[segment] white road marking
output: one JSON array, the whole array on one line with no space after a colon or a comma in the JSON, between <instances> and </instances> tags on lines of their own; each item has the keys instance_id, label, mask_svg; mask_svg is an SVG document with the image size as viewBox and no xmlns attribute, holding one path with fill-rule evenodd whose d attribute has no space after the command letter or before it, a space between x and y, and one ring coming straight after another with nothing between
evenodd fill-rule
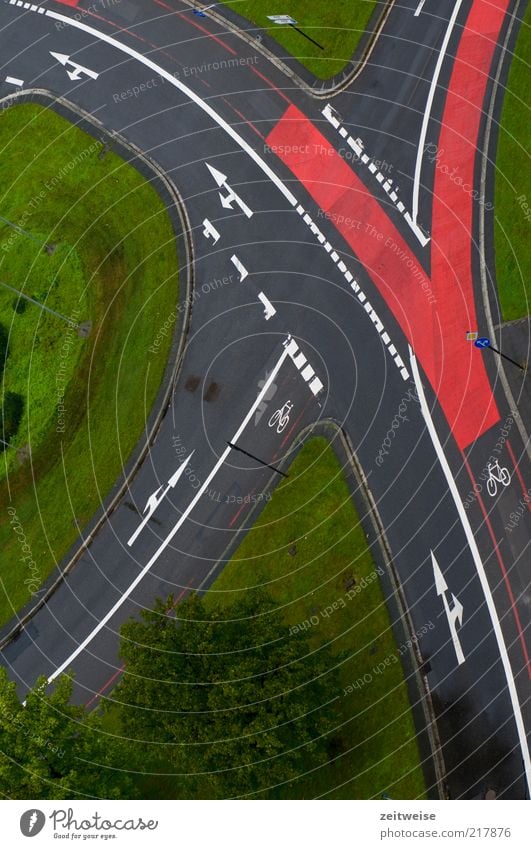
<instances>
[{"instance_id":1,"label":"white road marking","mask_svg":"<svg viewBox=\"0 0 531 849\"><path fill-rule=\"evenodd\" d=\"M127 542L127 546L132 546L135 541L149 521L159 505L171 489L175 487L185 470L194 452L193 450L190 455L181 463L176 471L168 481L166 486L162 485L148 498L144 512L146 515L136 530Z\"/></svg>"},{"instance_id":2,"label":"white road marking","mask_svg":"<svg viewBox=\"0 0 531 849\"><path fill-rule=\"evenodd\" d=\"M23 80L9 76L5 77L5 82L12 85L19 86L23 86L24 82Z\"/></svg>"},{"instance_id":3,"label":"white road marking","mask_svg":"<svg viewBox=\"0 0 531 849\"><path fill-rule=\"evenodd\" d=\"M283 343L287 352L306 383L308 383L310 389L315 396L323 389L323 383L315 375L315 371L309 363L304 353L300 350L296 341L289 336L287 340Z\"/></svg>"},{"instance_id":4,"label":"white road marking","mask_svg":"<svg viewBox=\"0 0 531 849\"><path fill-rule=\"evenodd\" d=\"M392 181L384 176L378 169L377 165L371 161L369 156L364 152L361 156L361 161L368 169L382 187L392 202L403 216L412 231L423 247L427 245L430 240L424 233L409 213L405 211L405 205L401 202L397 202L398 198L396 190L394 190ZM336 119L331 120L331 108L328 103L321 112L324 116L338 131L341 137L345 137L346 131ZM354 140L351 136L347 136L347 142L359 157L364 146L362 140L358 138Z\"/></svg>"},{"instance_id":5,"label":"white road marking","mask_svg":"<svg viewBox=\"0 0 531 849\"><path fill-rule=\"evenodd\" d=\"M425 0L420 0L420 2L416 9L414 13L414 16L419 16L421 12L425 2Z\"/></svg>"},{"instance_id":6,"label":"white road marking","mask_svg":"<svg viewBox=\"0 0 531 849\"><path fill-rule=\"evenodd\" d=\"M504 670L516 724L528 786L528 793L531 788L531 759L519 700L514 681L513 674L495 604L476 541L469 520L458 491L457 487L434 425L425 396L424 389L421 381L416 358L410 346L409 348L410 364L422 413L435 450L447 482L448 487L452 496L467 540L486 601Z\"/></svg>"},{"instance_id":7,"label":"white road marking","mask_svg":"<svg viewBox=\"0 0 531 849\"><path fill-rule=\"evenodd\" d=\"M438 596L442 597L445 612L458 663L460 665L465 662L465 658L456 628L456 621L462 627L463 613L463 605L452 592L452 599L453 605L451 609L446 594L448 590L448 586L433 552L431 550L432 566L434 574L435 588Z\"/></svg>"},{"instance_id":8,"label":"white road marking","mask_svg":"<svg viewBox=\"0 0 531 849\"><path fill-rule=\"evenodd\" d=\"M212 236L214 246L220 238L220 234L214 226L209 220L210 219L205 218L203 222L203 236L208 239Z\"/></svg>"},{"instance_id":9,"label":"white road marking","mask_svg":"<svg viewBox=\"0 0 531 849\"><path fill-rule=\"evenodd\" d=\"M240 275L240 282L243 282L245 280L249 273L245 267L235 254L231 256L231 261Z\"/></svg>"},{"instance_id":10,"label":"white road marking","mask_svg":"<svg viewBox=\"0 0 531 849\"><path fill-rule=\"evenodd\" d=\"M162 67L132 48L109 35L100 31L78 19L68 17L52 10L39 7L39 11L52 19L78 29L124 53L155 72L161 77L178 89L193 102L227 133L273 183L292 207L296 208L300 216L304 215L306 211L293 194L273 170L245 140L207 102L203 100L190 88ZM338 127L341 122L334 117L335 111L329 105L327 118L333 126ZM321 243L325 242L325 248L329 253L332 249L321 232L317 230L317 238ZM406 368L399 371L404 380L410 379ZM345 277L349 283L353 279L351 274L347 271ZM398 203L398 208L403 208L403 204ZM361 140L357 140L358 145L362 146ZM15 0L10 0L11 5Z\"/></svg>"},{"instance_id":11,"label":"white road marking","mask_svg":"<svg viewBox=\"0 0 531 849\"><path fill-rule=\"evenodd\" d=\"M309 385L310 390L311 390L315 397L316 396L317 396L319 392L323 389L323 385L319 378L315 377L311 382Z\"/></svg>"},{"instance_id":12,"label":"white road marking","mask_svg":"<svg viewBox=\"0 0 531 849\"><path fill-rule=\"evenodd\" d=\"M460 8L462 4L462 0L456 0L455 6L449 21L440 51L431 83L425 108L417 152L415 167L413 186L412 207L412 222L416 227L417 221L419 200L420 184L420 180L425 143L432 105L441 69L445 56L448 45Z\"/></svg>"},{"instance_id":13,"label":"white road marking","mask_svg":"<svg viewBox=\"0 0 531 849\"><path fill-rule=\"evenodd\" d=\"M263 292L261 292L257 295L259 299L264 306L265 310L265 320L267 321L275 315L277 311Z\"/></svg>"},{"instance_id":14,"label":"white road marking","mask_svg":"<svg viewBox=\"0 0 531 849\"><path fill-rule=\"evenodd\" d=\"M205 164L214 178L218 187L227 190L227 195L223 195L220 191L219 196L223 208L232 210L234 201L240 209L249 220L253 216L253 212L245 203L242 199L227 182L228 177L208 163Z\"/></svg>"},{"instance_id":15,"label":"white road marking","mask_svg":"<svg viewBox=\"0 0 531 849\"><path fill-rule=\"evenodd\" d=\"M50 55L57 60L60 64L64 66L71 81L80 81L83 75L85 75L93 80L97 80L99 76L98 73L79 64L74 61L67 55L50 51ZM72 66L72 70L68 70L68 66Z\"/></svg>"},{"instance_id":16,"label":"white road marking","mask_svg":"<svg viewBox=\"0 0 531 849\"><path fill-rule=\"evenodd\" d=\"M51 682L67 669L72 663L109 621L142 580L178 532L198 502L225 461L232 449L228 444L223 452L200 488L169 534L154 554L125 591L90 633L77 647L71 654L48 678L48 682ZM288 355L288 350L285 348L253 404L240 426L230 441L235 445L265 396Z\"/></svg>"}]
</instances>

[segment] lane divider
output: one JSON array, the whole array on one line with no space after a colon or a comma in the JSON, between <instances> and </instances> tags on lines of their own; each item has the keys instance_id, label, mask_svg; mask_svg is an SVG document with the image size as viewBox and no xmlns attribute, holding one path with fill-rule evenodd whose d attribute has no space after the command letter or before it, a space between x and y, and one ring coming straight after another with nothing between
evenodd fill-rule
<instances>
[{"instance_id":1,"label":"lane divider","mask_svg":"<svg viewBox=\"0 0 531 849\"><path fill-rule=\"evenodd\" d=\"M358 161L367 166L368 170L382 187L400 214L402 214L408 225L423 247L430 241L430 237L426 236L416 223L402 201L398 201L398 196L392 181L381 172L365 151L363 141L359 138L355 139L348 134L348 130L344 127L335 115L333 107L327 104L321 113L326 119L338 132L341 137L345 140L356 156Z\"/></svg>"},{"instance_id":2,"label":"lane divider","mask_svg":"<svg viewBox=\"0 0 531 849\"><path fill-rule=\"evenodd\" d=\"M398 354L396 347L392 344L389 334L385 331L383 323L345 263L333 247L301 204L297 204L296 211L317 238L327 252L357 296L360 303L364 305L364 309L370 319L392 358L404 381L410 380L410 374L403 360Z\"/></svg>"},{"instance_id":3,"label":"lane divider","mask_svg":"<svg viewBox=\"0 0 531 849\"><path fill-rule=\"evenodd\" d=\"M315 397L323 388L323 382L317 377L313 368L308 362L306 357L299 348L295 340L289 335L283 344L288 354L304 380L308 384L309 388Z\"/></svg>"},{"instance_id":4,"label":"lane divider","mask_svg":"<svg viewBox=\"0 0 531 849\"><path fill-rule=\"evenodd\" d=\"M42 7L28 2L23 2L23 0L10 0L10 5L14 5L29 11L37 12L41 14L45 14L46 10Z\"/></svg>"},{"instance_id":5,"label":"lane divider","mask_svg":"<svg viewBox=\"0 0 531 849\"><path fill-rule=\"evenodd\" d=\"M354 280L353 275L348 271L347 267L306 211L298 202L296 197L272 169L236 130L215 111L212 106L201 98L190 88L159 65L129 46L81 21L50 10L28 4L32 9L44 14L48 17L85 32L136 60L157 73L168 82L180 91L200 108L225 131L254 162L273 183L292 207L303 217L304 222L329 254L349 284ZM400 359L400 364L394 360L404 380L409 379L409 374ZM23 4L23 0L9 0L10 5ZM375 327L380 324L370 317Z\"/></svg>"}]
</instances>

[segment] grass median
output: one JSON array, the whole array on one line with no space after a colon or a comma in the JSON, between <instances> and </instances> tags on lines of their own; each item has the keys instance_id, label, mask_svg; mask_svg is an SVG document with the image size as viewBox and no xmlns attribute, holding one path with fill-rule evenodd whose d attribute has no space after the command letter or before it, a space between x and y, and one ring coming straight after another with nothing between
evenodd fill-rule
<instances>
[{"instance_id":1,"label":"grass median","mask_svg":"<svg viewBox=\"0 0 531 849\"><path fill-rule=\"evenodd\" d=\"M531 251L529 247L529 235L531 224L531 178L529 144L529 108L526 104L531 52L530 28L531 24L531 6L528 6L517 40L505 92L500 124L496 164L495 201L495 235L496 273L499 297L503 319L509 321L524 317L530 313L531 291Z\"/></svg>"},{"instance_id":2,"label":"grass median","mask_svg":"<svg viewBox=\"0 0 531 849\"><path fill-rule=\"evenodd\" d=\"M329 646L339 669L340 692L329 692L337 717L336 728L327 740L329 762L313 761L313 753L307 752L304 773L266 794L268 798L310 799L317 797L337 799L366 799L387 796L399 799L424 798L425 790L415 730L401 660L407 648L396 643L376 568L338 460L325 438L312 438L302 449L289 469L289 477L280 484L258 519L206 595L206 603L223 621L236 601L255 588L261 588L282 612L278 635L280 641L302 630L309 636L311 650ZM131 751L139 772L167 773L140 778L140 793L145 798L180 798L182 783L162 756L151 764ZM112 704L105 721L108 732L120 734L120 710Z\"/></svg>"},{"instance_id":3,"label":"grass median","mask_svg":"<svg viewBox=\"0 0 531 849\"><path fill-rule=\"evenodd\" d=\"M375 0L337 0L327 3L309 3L304 0L285 0L280 9L272 7L270 0L229 0L224 4L262 30L266 30L290 55L294 57L315 76L321 79L328 79L341 72L354 53L365 30L376 5ZM297 21L297 27L322 46L322 50L289 25L276 25L267 17L279 13L290 16Z\"/></svg>"},{"instance_id":4,"label":"grass median","mask_svg":"<svg viewBox=\"0 0 531 849\"><path fill-rule=\"evenodd\" d=\"M53 111L31 103L9 107L0 117L0 214L20 229L0 221L0 280L12 287L0 287L0 321L6 340L2 390L3 406L7 392L23 399L20 420L0 455L0 545L2 552L0 623L5 623L30 597L72 545L116 482L145 426L165 370L178 302L178 273L174 231L166 209L157 192L136 169ZM162 326L166 329L152 354L148 353ZM42 249L45 244L56 246L51 254ZM12 288L28 296L32 302L12 292ZM80 328L71 326L66 319L73 319Z\"/></svg>"}]
</instances>

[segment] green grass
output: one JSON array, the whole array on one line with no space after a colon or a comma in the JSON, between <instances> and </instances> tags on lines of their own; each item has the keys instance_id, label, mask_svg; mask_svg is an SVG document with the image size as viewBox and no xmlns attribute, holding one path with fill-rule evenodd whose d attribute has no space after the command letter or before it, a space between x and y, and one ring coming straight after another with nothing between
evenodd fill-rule
<instances>
[{"instance_id":1,"label":"green grass","mask_svg":"<svg viewBox=\"0 0 531 849\"><path fill-rule=\"evenodd\" d=\"M275 792L279 798L304 798L367 799L385 794L398 799L424 798L425 788L407 691L385 601L370 552L338 461L324 438L313 438L304 446L289 470L289 476L279 487L207 595L207 601L217 608L227 606L252 587L262 586L283 609L286 630L309 621L308 631L313 649L329 643L340 665L341 697L337 703L337 731L334 737L335 762L316 769L308 763L308 774ZM161 776L142 779L142 797L179 798L179 779ZM108 733L121 733L116 709L111 709L104 720ZM358 689L349 685L370 675L370 682ZM165 763L158 762L149 768L163 773ZM360 590L346 589L353 578ZM379 674L374 671L377 664L384 663L384 671ZM363 588L362 579L372 578ZM137 763L141 771L147 764Z\"/></svg>"},{"instance_id":2,"label":"green grass","mask_svg":"<svg viewBox=\"0 0 531 849\"><path fill-rule=\"evenodd\" d=\"M365 31L376 4L375 0L333 0L333 2L318 2L310 3L305 0L283 0L277 7L268 0L229 0L225 4L240 15L268 32L288 53L296 58L315 76L321 79L328 79L341 72L352 56L362 35ZM326 49L321 50L289 26L277 25L268 20L267 15L286 14L298 21L297 26Z\"/></svg>"},{"instance_id":3,"label":"green grass","mask_svg":"<svg viewBox=\"0 0 531 849\"><path fill-rule=\"evenodd\" d=\"M178 296L177 256L172 225L160 196L137 171L112 152L100 157L102 145L55 113L37 105L25 104L5 109L0 118L0 214L17 223L44 242L58 245L50 257L33 241L0 222L0 279L65 315L93 323L89 338L81 338L63 321L28 303L23 312L13 310L15 296L0 287L0 322L10 331L9 352L2 391L18 391L25 399L24 416L12 446L0 455L0 515L5 520L8 506L15 510L35 565L31 577L45 578L78 537L77 522L81 528L89 521L114 484L142 432L163 376L171 339L171 327L154 355L148 351L165 320L174 315ZM21 560L21 545L8 520L0 522L2 561L2 591L0 595L0 622L4 622L31 597L24 582L29 570Z\"/></svg>"},{"instance_id":4,"label":"green grass","mask_svg":"<svg viewBox=\"0 0 531 849\"><path fill-rule=\"evenodd\" d=\"M528 85L531 62L531 41L529 28L531 24L531 6L528 6L518 37L504 97L496 160L495 209L496 222L495 229L496 274L502 314L505 322L526 316L530 311L531 291L531 252L529 243L531 227L531 171L530 167Z\"/></svg>"}]
</instances>

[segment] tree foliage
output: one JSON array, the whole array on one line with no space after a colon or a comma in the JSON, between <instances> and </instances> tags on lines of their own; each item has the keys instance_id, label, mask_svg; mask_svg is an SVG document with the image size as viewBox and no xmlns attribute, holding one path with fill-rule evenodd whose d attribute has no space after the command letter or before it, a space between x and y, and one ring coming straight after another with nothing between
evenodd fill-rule
<instances>
[{"instance_id":1,"label":"tree foliage","mask_svg":"<svg viewBox=\"0 0 531 849\"><path fill-rule=\"evenodd\" d=\"M16 799L42 798L47 799L82 798L90 797L109 798L131 797L132 785L118 767L128 762L121 744L102 732L100 719L95 713L87 714L84 707L71 705L72 683L68 677L62 675L51 694L47 694L46 679L41 679L27 695L25 706L19 701L14 683L8 681L6 671L0 667L0 786L5 797Z\"/></svg>"},{"instance_id":2,"label":"tree foliage","mask_svg":"<svg viewBox=\"0 0 531 849\"><path fill-rule=\"evenodd\" d=\"M183 797L228 798L247 795L274 796L282 793L281 785L328 760L328 735L334 724L333 700L338 697L339 687L332 658L326 648L313 653L303 632L291 635L269 599L261 593L247 592L243 598L220 611L193 594L178 606L173 616L173 599L158 604L154 611L144 612L141 621L131 621L122 627L121 651L127 670L114 695L121 704L121 721L124 732L142 744L149 759L157 751L161 762L166 759L183 778Z\"/></svg>"}]
</instances>

